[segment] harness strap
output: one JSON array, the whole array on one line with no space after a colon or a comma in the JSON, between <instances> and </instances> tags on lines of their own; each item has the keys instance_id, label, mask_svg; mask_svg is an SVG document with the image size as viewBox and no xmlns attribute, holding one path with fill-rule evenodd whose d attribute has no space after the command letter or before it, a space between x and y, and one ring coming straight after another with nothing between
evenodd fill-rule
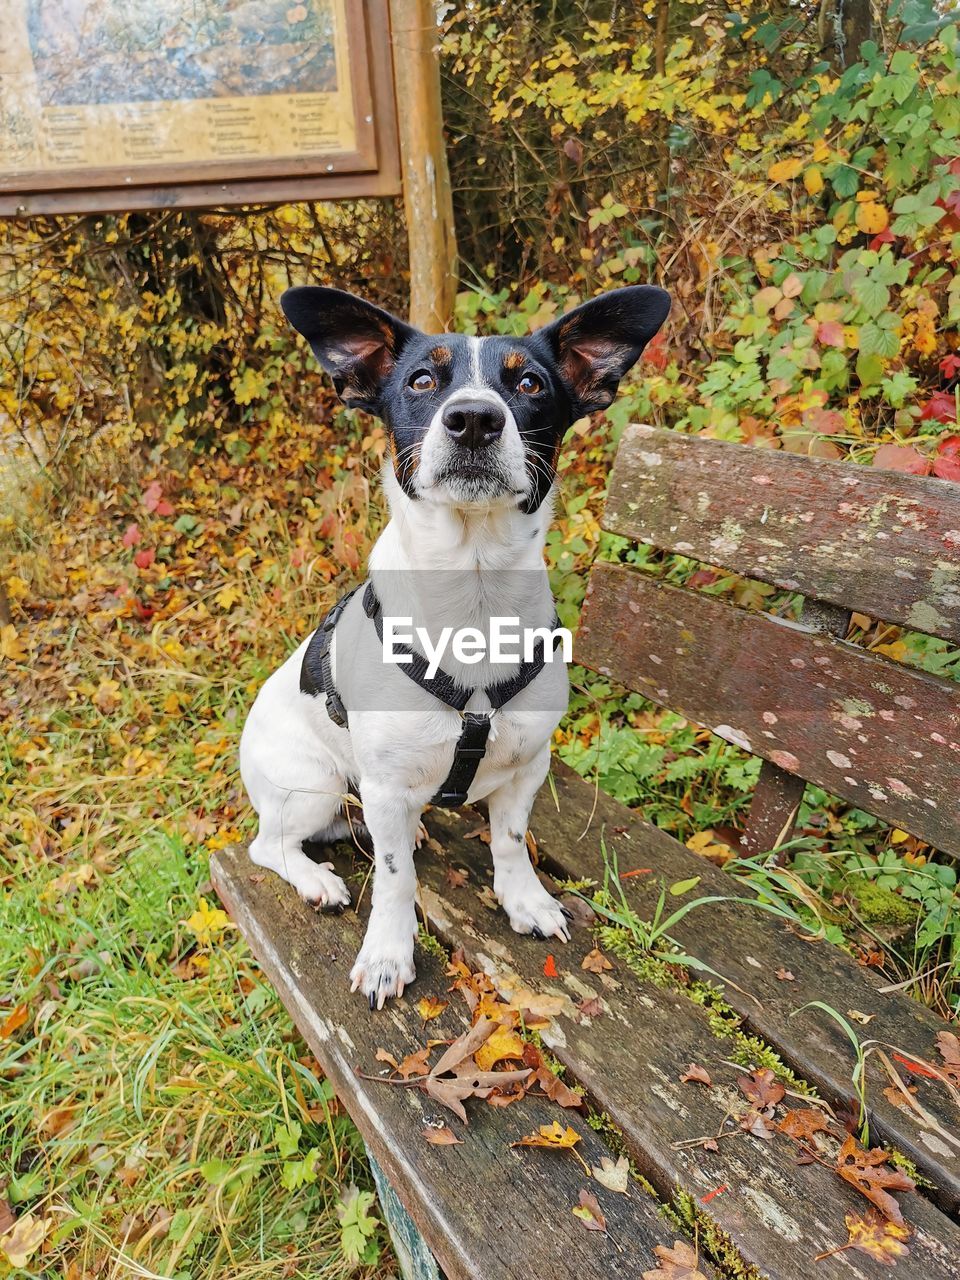
<instances>
[{"instance_id":1,"label":"harness strap","mask_svg":"<svg viewBox=\"0 0 960 1280\"><path fill-rule=\"evenodd\" d=\"M396 644L395 652L407 655L411 661L397 665L413 682L461 714L463 727L455 747L453 762L446 778L431 800L431 804L452 807L463 805L484 756L491 725L490 715L463 711L475 690L464 688L441 668L431 679L427 675L429 660L408 646ZM328 715L340 727L348 727L347 712L335 688L330 653L333 632L348 602L360 588L356 587L339 600L328 613L311 638L303 657L300 674L300 690L311 697L324 693ZM521 662L515 676L482 689L496 712L534 681L546 663L544 637L536 641L532 660ZM367 582L363 598L363 609L374 624L379 642L383 643L383 609L371 582ZM557 630L560 621L555 614L550 630ZM561 642L558 634L554 640L553 649Z\"/></svg>"}]
</instances>

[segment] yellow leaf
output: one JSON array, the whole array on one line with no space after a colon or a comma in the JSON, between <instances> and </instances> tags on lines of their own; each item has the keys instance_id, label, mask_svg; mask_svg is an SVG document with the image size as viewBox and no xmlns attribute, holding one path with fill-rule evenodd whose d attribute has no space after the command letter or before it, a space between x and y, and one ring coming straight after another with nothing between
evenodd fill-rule
<instances>
[{"instance_id":1,"label":"yellow leaf","mask_svg":"<svg viewBox=\"0 0 960 1280\"><path fill-rule=\"evenodd\" d=\"M448 1002L440 1000L433 996L425 996L417 1001L416 1007L421 1017L425 1022L433 1019L440 1015L447 1006Z\"/></svg>"},{"instance_id":2,"label":"yellow leaf","mask_svg":"<svg viewBox=\"0 0 960 1280\"><path fill-rule=\"evenodd\" d=\"M504 1059L523 1059L524 1043L518 1034L507 1026L501 1025L476 1052L475 1059L480 1070L487 1071L491 1070L494 1064Z\"/></svg>"},{"instance_id":3,"label":"yellow leaf","mask_svg":"<svg viewBox=\"0 0 960 1280\"><path fill-rule=\"evenodd\" d=\"M768 170L768 177L771 182L778 183L789 181L798 176L803 168L803 161L798 158L792 158L775 162Z\"/></svg>"},{"instance_id":4,"label":"yellow leaf","mask_svg":"<svg viewBox=\"0 0 960 1280\"><path fill-rule=\"evenodd\" d=\"M38 1218L30 1212L18 1219L12 1229L0 1238L0 1251L4 1254L11 1265L16 1268L26 1268L30 1258L40 1247L54 1225L54 1218Z\"/></svg>"},{"instance_id":5,"label":"yellow leaf","mask_svg":"<svg viewBox=\"0 0 960 1280\"><path fill-rule=\"evenodd\" d=\"M863 1218L853 1214L844 1215L849 1234L849 1245L889 1265L897 1258L908 1254L909 1250L905 1242L910 1236L910 1227L886 1219L874 1210L870 1210Z\"/></svg>"},{"instance_id":6,"label":"yellow leaf","mask_svg":"<svg viewBox=\"0 0 960 1280\"><path fill-rule=\"evenodd\" d=\"M589 1167L579 1154L573 1149L580 1140L580 1135L569 1126L565 1128L555 1121L550 1125L540 1126L539 1131L524 1137L510 1145L514 1147L525 1146L559 1149L569 1149L579 1161L590 1177Z\"/></svg>"},{"instance_id":7,"label":"yellow leaf","mask_svg":"<svg viewBox=\"0 0 960 1280\"><path fill-rule=\"evenodd\" d=\"M856 224L859 230L868 234L876 234L882 231L887 227L889 219L886 207L874 200L868 202L858 204L856 211Z\"/></svg>"},{"instance_id":8,"label":"yellow leaf","mask_svg":"<svg viewBox=\"0 0 960 1280\"><path fill-rule=\"evenodd\" d=\"M219 607L226 611L231 609L242 597L242 592L236 585L227 585L218 592L215 597L215 601Z\"/></svg>"},{"instance_id":9,"label":"yellow leaf","mask_svg":"<svg viewBox=\"0 0 960 1280\"><path fill-rule=\"evenodd\" d=\"M27 659L28 653L12 624L0 626L0 659L6 659L12 662L21 662Z\"/></svg>"},{"instance_id":10,"label":"yellow leaf","mask_svg":"<svg viewBox=\"0 0 960 1280\"><path fill-rule=\"evenodd\" d=\"M28 593L28 585L26 581L17 575L11 575L6 581L6 591L8 596L11 600L25 598Z\"/></svg>"},{"instance_id":11,"label":"yellow leaf","mask_svg":"<svg viewBox=\"0 0 960 1280\"><path fill-rule=\"evenodd\" d=\"M803 182L805 188L808 194L812 196L819 194L823 190L824 184L824 180L820 168L816 165L811 165L804 171Z\"/></svg>"},{"instance_id":12,"label":"yellow leaf","mask_svg":"<svg viewBox=\"0 0 960 1280\"><path fill-rule=\"evenodd\" d=\"M230 919L222 909L210 907L207 898L201 897L198 909L185 921L186 926L194 935L200 945L210 945L219 939L225 930L230 927Z\"/></svg>"},{"instance_id":13,"label":"yellow leaf","mask_svg":"<svg viewBox=\"0 0 960 1280\"><path fill-rule=\"evenodd\" d=\"M891 843L898 844L903 842L909 838L909 833L901 829L897 828L892 831L891 836Z\"/></svg>"}]
</instances>

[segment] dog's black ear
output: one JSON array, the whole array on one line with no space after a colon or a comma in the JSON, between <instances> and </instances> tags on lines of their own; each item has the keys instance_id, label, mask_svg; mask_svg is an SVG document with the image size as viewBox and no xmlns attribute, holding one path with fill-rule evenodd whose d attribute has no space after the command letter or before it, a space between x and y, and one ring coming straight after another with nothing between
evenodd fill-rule
<instances>
[{"instance_id":1,"label":"dog's black ear","mask_svg":"<svg viewBox=\"0 0 960 1280\"><path fill-rule=\"evenodd\" d=\"M581 305L538 332L536 337L548 343L565 387L573 399L576 418L607 406L613 401L620 380L633 365L667 318L671 303L669 295L659 287L641 285L615 289Z\"/></svg>"},{"instance_id":2,"label":"dog's black ear","mask_svg":"<svg viewBox=\"0 0 960 1280\"><path fill-rule=\"evenodd\" d=\"M381 390L404 346L418 331L379 308L347 292L327 287L303 286L287 289L279 301L288 320L308 341L320 364L331 376L338 394L350 406L376 411Z\"/></svg>"}]
</instances>

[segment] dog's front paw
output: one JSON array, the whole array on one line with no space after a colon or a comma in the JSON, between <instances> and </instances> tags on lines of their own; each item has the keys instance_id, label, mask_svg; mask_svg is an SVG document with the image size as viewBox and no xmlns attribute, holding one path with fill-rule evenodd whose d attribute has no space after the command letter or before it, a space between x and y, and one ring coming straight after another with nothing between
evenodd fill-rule
<instances>
[{"instance_id":1,"label":"dog's front paw","mask_svg":"<svg viewBox=\"0 0 960 1280\"><path fill-rule=\"evenodd\" d=\"M401 996L406 986L415 981L416 973L414 962L414 944L412 935L408 938L396 938L391 941L382 937L373 942L369 937L365 939L351 972L351 991L360 991L368 998L370 1009L382 1009L387 999Z\"/></svg>"},{"instance_id":2,"label":"dog's front paw","mask_svg":"<svg viewBox=\"0 0 960 1280\"><path fill-rule=\"evenodd\" d=\"M512 929L520 934L529 934L540 939L555 937L561 941L569 941L568 916L561 903L552 897L536 878L532 878L522 889L511 888L497 894L508 916Z\"/></svg>"},{"instance_id":3,"label":"dog's front paw","mask_svg":"<svg viewBox=\"0 0 960 1280\"><path fill-rule=\"evenodd\" d=\"M291 882L303 898L312 905L319 906L324 912L338 912L351 903L351 894L342 878L333 871L333 863L327 862L322 864L314 864L298 869L291 877Z\"/></svg>"}]
</instances>

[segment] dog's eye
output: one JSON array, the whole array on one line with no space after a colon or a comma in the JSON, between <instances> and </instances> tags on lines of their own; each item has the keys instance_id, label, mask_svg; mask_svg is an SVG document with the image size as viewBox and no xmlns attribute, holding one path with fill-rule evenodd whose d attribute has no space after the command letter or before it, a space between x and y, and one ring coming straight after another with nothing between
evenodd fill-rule
<instances>
[{"instance_id":1,"label":"dog's eye","mask_svg":"<svg viewBox=\"0 0 960 1280\"><path fill-rule=\"evenodd\" d=\"M408 384L411 389L417 392L426 392L434 390L437 384L434 376L428 370L418 370L411 377Z\"/></svg>"},{"instance_id":2,"label":"dog's eye","mask_svg":"<svg viewBox=\"0 0 960 1280\"><path fill-rule=\"evenodd\" d=\"M537 394L543 389L543 385L540 379L535 375L531 373L525 373L518 382L518 390L524 394L531 395Z\"/></svg>"}]
</instances>

